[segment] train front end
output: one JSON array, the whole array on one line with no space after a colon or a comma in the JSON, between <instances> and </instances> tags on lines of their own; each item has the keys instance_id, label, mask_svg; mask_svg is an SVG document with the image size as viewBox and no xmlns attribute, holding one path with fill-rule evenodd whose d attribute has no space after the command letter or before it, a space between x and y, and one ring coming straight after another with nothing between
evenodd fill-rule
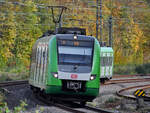
<instances>
[{"instance_id":1,"label":"train front end","mask_svg":"<svg viewBox=\"0 0 150 113\"><path fill-rule=\"evenodd\" d=\"M91 101L99 94L99 90L100 84L99 79L100 71L99 73L100 63L100 49L99 42L94 38L90 36L77 35L69 34L58 34L50 41L49 48L49 55L48 74L47 78L48 77L46 85L46 93L67 99L71 99L72 100L73 98L77 100Z\"/></svg>"}]
</instances>

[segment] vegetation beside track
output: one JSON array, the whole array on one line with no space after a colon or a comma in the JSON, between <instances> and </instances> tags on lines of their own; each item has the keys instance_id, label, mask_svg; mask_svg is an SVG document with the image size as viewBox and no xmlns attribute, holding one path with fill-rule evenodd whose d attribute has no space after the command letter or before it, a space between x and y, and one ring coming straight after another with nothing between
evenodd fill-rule
<instances>
[{"instance_id":1,"label":"vegetation beside track","mask_svg":"<svg viewBox=\"0 0 150 113\"><path fill-rule=\"evenodd\" d=\"M0 71L0 82L6 81L19 80L24 80L28 78L29 74L29 67L25 67L22 63L22 66L20 63L19 65L11 66L7 66ZM148 64L136 65L115 65L114 68L114 74L117 75L128 75L141 74L145 75L146 74L150 74L150 63L146 63Z\"/></svg>"},{"instance_id":2,"label":"vegetation beside track","mask_svg":"<svg viewBox=\"0 0 150 113\"><path fill-rule=\"evenodd\" d=\"M7 103L2 103L4 104L0 105L0 113L20 113L26 111L26 108L25 108L27 105L25 101L20 101L20 105L13 108L15 109L11 110L10 110L7 105Z\"/></svg>"},{"instance_id":3,"label":"vegetation beside track","mask_svg":"<svg viewBox=\"0 0 150 113\"><path fill-rule=\"evenodd\" d=\"M12 81L10 82L0 82L0 113L20 113L26 110L26 105L27 107L26 100L20 100L20 104L19 105L14 107L13 109L9 109L9 108L6 102L7 98L7 95L11 93L11 91L7 90L8 89L4 87L10 86L10 87L14 85L28 84L27 83L27 81Z\"/></svg>"},{"instance_id":4,"label":"vegetation beside track","mask_svg":"<svg viewBox=\"0 0 150 113\"><path fill-rule=\"evenodd\" d=\"M28 66L24 66L26 65L22 63L24 62L20 63L22 62L18 62L16 63L11 65L7 65L2 68L0 68L0 82L6 81L19 80L24 80L28 78L29 74L29 67Z\"/></svg>"},{"instance_id":5,"label":"vegetation beside track","mask_svg":"<svg viewBox=\"0 0 150 113\"><path fill-rule=\"evenodd\" d=\"M28 79L28 74L29 76L28 72L24 73L23 72L21 73L14 73L4 72L0 72L0 82L9 81L21 80L25 80Z\"/></svg>"},{"instance_id":6,"label":"vegetation beside track","mask_svg":"<svg viewBox=\"0 0 150 113\"><path fill-rule=\"evenodd\" d=\"M114 74L119 75L128 75L141 74L145 75L146 74L150 74L150 63L145 63L147 64L135 65L137 64L132 65L134 64L124 65L115 65L114 68Z\"/></svg>"}]
</instances>

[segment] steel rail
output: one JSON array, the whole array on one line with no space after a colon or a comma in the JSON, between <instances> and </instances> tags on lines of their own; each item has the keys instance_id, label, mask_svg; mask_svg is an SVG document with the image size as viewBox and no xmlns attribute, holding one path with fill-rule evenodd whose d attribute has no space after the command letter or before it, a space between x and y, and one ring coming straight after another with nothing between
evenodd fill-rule
<instances>
[{"instance_id":1,"label":"steel rail","mask_svg":"<svg viewBox=\"0 0 150 113\"><path fill-rule=\"evenodd\" d=\"M58 104L45 100L41 98L40 97L39 95L38 98L39 99L45 103L49 105L52 105L66 110L67 111L77 113L84 113L84 112L76 110L73 109L66 106L61 105L63 104ZM14 81L2 82L0 83L0 87L3 87L15 85L28 84L28 81L26 80L22 80L18 81Z\"/></svg>"},{"instance_id":2,"label":"steel rail","mask_svg":"<svg viewBox=\"0 0 150 113\"><path fill-rule=\"evenodd\" d=\"M17 81L10 81L4 82L0 82L0 88L2 88L2 90L3 91L5 91L9 93L9 91L8 90L3 88L2 87L11 86L15 85L28 84L28 81L26 80L19 80ZM0 106L3 106L5 104L1 102L0 101Z\"/></svg>"},{"instance_id":3,"label":"steel rail","mask_svg":"<svg viewBox=\"0 0 150 113\"><path fill-rule=\"evenodd\" d=\"M69 106L64 104L62 101L59 101L55 99L54 101L50 101L49 99L44 98L40 94L37 95L37 94L36 95L39 100L46 104L51 106L54 106L73 113L85 113L84 111L81 110L77 110L76 108L69 107ZM113 111L108 111L108 110L105 110L101 108L94 108L95 107L85 106L85 107L82 107L83 110L91 110L91 111L98 112L98 113L114 113ZM77 104L77 103L73 103L76 104L75 106L80 106L80 104ZM71 101L70 103L72 103ZM55 101L56 100L56 102Z\"/></svg>"},{"instance_id":4,"label":"steel rail","mask_svg":"<svg viewBox=\"0 0 150 113\"><path fill-rule=\"evenodd\" d=\"M141 82L145 82L150 81L150 78L140 78L138 79L127 79L115 80L111 80L103 84L104 85L116 84L121 83L128 83Z\"/></svg>"},{"instance_id":5,"label":"steel rail","mask_svg":"<svg viewBox=\"0 0 150 113\"><path fill-rule=\"evenodd\" d=\"M10 86L15 85L28 84L28 80L20 80L18 81L12 81L4 82L0 82L0 87Z\"/></svg>"},{"instance_id":6,"label":"steel rail","mask_svg":"<svg viewBox=\"0 0 150 113\"><path fill-rule=\"evenodd\" d=\"M96 108L88 106L83 107L85 108L99 113L115 113L113 111L105 110L101 108Z\"/></svg>"},{"instance_id":7,"label":"steel rail","mask_svg":"<svg viewBox=\"0 0 150 113\"><path fill-rule=\"evenodd\" d=\"M77 113L84 113L84 112L77 110L74 109L70 107L66 106L65 106L62 104L61 104L51 101L48 99L43 98L40 94L36 95L38 94L35 94L37 98L37 99L50 106L54 106L62 109L70 112Z\"/></svg>"},{"instance_id":8,"label":"steel rail","mask_svg":"<svg viewBox=\"0 0 150 113\"><path fill-rule=\"evenodd\" d=\"M134 86L126 88L124 88L116 92L117 95L121 97L123 97L129 99L134 99L135 101L136 97L133 95L126 95L122 94L123 92L129 90L138 88L143 89L145 89L150 88L150 84L146 85L144 85ZM147 100L149 101L150 99L150 97L146 96L142 99Z\"/></svg>"},{"instance_id":9,"label":"steel rail","mask_svg":"<svg viewBox=\"0 0 150 113\"><path fill-rule=\"evenodd\" d=\"M48 99L45 99L38 95L35 96L39 97L37 98L48 105L50 105L55 106L70 112L77 113L85 113L85 112L78 110L72 108L64 105L63 104L55 103L52 102L47 100ZM0 83L0 87L3 87L15 85L28 84L28 81L26 80L22 80L18 81L14 81L2 82ZM106 112L106 111L94 108L91 108L86 106L86 110L87 108L91 110L100 112L105 113L114 113L112 112Z\"/></svg>"},{"instance_id":10,"label":"steel rail","mask_svg":"<svg viewBox=\"0 0 150 113\"><path fill-rule=\"evenodd\" d=\"M38 96L38 99L45 103L49 105L55 106L70 112L77 113L85 113L85 112L78 110L72 108L64 105L62 104L56 103L49 101L48 100L43 98L40 96ZM21 80L17 81L13 81L3 82L0 83L0 87L3 87L15 85L28 84L28 81L26 80ZM86 109L101 113L114 113L111 111L105 110L101 108L96 108L88 106L86 106L82 109Z\"/></svg>"},{"instance_id":11,"label":"steel rail","mask_svg":"<svg viewBox=\"0 0 150 113\"><path fill-rule=\"evenodd\" d=\"M145 76L150 76L150 74L142 75L144 74L137 74L133 75L114 75L113 78L119 78L132 77Z\"/></svg>"}]
</instances>

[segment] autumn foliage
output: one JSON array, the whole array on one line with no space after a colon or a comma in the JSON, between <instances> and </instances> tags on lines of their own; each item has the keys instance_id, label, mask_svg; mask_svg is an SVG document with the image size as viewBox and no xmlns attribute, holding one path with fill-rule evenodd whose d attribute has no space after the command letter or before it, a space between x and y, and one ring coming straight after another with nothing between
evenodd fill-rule
<instances>
[{"instance_id":1,"label":"autumn foliage","mask_svg":"<svg viewBox=\"0 0 150 113\"><path fill-rule=\"evenodd\" d=\"M77 27L86 28L87 34L88 35L96 36L96 0L90 1L92 0L39 0L35 1L31 0L5 0L2 2L0 2L0 67L8 66L17 65L17 62L20 62L27 67L29 66L30 62L30 55L32 46L37 39L45 32L50 29L55 29L55 25L52 19L51 10L46 8L47 5L63 5L69 8L64 12L62 19L62 25L65 27ZM115 56L114 58L115 64L123 65L130 64L141 64L145 63L150 62L150 53L149 55L150 49L150 12L147 10L150 10L150 5L148 0L143 0L143 2L139 2L139 0L130 1L128 0L115 0L111 2L113 0L103 0L103 36L103 41L108 42L108 19L111 14L113 17L113 45ZM59 15L59 9L55 9L55 15ZM101 38L101 37L98 37L98 41Z\"/></svg>"}]
</instances>

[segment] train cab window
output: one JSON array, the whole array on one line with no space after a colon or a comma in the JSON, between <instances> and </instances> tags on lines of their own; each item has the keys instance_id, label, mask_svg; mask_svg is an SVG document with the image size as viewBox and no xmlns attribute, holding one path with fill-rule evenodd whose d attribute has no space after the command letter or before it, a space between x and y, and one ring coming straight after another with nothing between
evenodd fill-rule
<instances>
[{"instance_id":1,"label":"train cab window","mask_svg":"<svg viewBox=\"0 0 150 113\"><path fill-rule=\"evenodd\" d=\"M84 65L91 66L92 64L92 48L84 47L79 47L63 46L59 46L58 51L59 61L58 59L59 64L68 64L73 65L75 64L80 65Z\"/></svg>"}]
</instances>

